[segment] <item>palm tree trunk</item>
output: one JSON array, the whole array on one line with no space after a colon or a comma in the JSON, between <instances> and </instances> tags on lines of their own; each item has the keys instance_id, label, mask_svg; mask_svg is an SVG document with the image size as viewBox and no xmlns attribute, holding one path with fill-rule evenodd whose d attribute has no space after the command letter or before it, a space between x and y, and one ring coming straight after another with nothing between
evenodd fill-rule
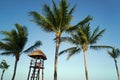
<instances>
[{"instance_id":1,"label":"palm tree trunk","mask_svg":"<svg viewBox=\"0 0 120 80\"><path fill-rule=\"evenodd\" d=\"M42 80L44 80L44 59L42 62L42 68L43 66L42 73Z\"/></svg>"},{"instance_id":2,"label":"palm tree trunk","mask_svg":"<svg viewBox=\"0 0 120 80\"><path fill-rule=\"evenodd\" d=\"M1 76L1 80L3 80L3 76L5 71L4 69Z\"/></svg>"},{"instance_id":3,"label":"palm tree trunk","mask_svg":"<svg viewBox=\"0 0 120 80\"><path fill-rule=\"evenodd\" d=\"M119 69L118 68L117 61L118 60L114 59L115 64L117 73L118 79L119 80L120 80Z\"/></svg>"},{"instance_id":4,"label":"palm tree trunk","mask_svg":"<svg viewBox=\"0 0 120 80\"><path fill-rule=\"evenodd\" d=\"M58 54L60 43L60 35L61 35L59 30L56 34L56 48L55 55L54 68L54 80L57 80L57 75L58 63Z\"/></svg>"},{"instance_id":5,"label":"palm tree trunk","mask_svg":"<svg viewBox=\"0 0 120 80\"><path fill-rule=\"evenodd\" d=\"M16 74L17 64L19 60L20 59L16 59L15 62L14 68L14 72L13 75L12 80L14 80Z\"/></svg>"},{"instance_id":6,"label":"palm tree trunk","mask_svg":"<svg viewBox=\"0 0 120 80\"><path fill-rule=\"evenodd\" d=\"M86 80L88 80L88 75L87 64L86 55L86 51L84 51L84 62L85 72Z\"/></svg>"}]
</instances>

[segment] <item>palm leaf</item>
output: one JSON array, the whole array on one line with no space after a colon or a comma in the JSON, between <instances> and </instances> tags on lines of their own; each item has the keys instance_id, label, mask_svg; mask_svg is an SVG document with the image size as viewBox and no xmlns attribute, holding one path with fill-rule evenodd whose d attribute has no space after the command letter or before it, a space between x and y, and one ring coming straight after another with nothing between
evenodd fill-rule
<instances>
[{"instance_id":1,"label":"palm leaf","mask_svg":"<svg viewBox=\"0 0 120 80\"><path fill-rule=\"evenodd\" d=\"M117 48L112 48L112 50L107 52L109 53L108 54L113 58L114 58L114 59L119 57L120 55L120 50Z\"/></svg>"},{"instance_id":2,"label":"palm leaf","mask_svg":"<svg viewBox=\"0 0 120 80\"><path fill-rule=\"evenodd\" d=\"M94 43L92 42L94 39L94 38L98 32L99 31L99 27L97 27L93 32L90 38L90 43Z\"/></svg>"},{"instance_id":3,"label":"palm leaf","mask_svg":"<svg viewBox=\"0 0 120 80\"><path fill-rule=\"evenodd\" d=\"M83 25L87 23L92 20L94 19L90 16L87 16L86 18L81 21L77 24L75 25L78 26Z\"/></svg>"},{"instance_id":4,"label":"palm leaf","mask_svg":"<svg viewBox=\"0 0 120 80\"><path fill-rule=\"evenodd\" d=\"M68 55L67 60L69 60L73 55L78 54L81 50L82 49L75 47L77 48L71 49L71 50L69 54Z\"/></svg>"},{"instance_id":5,"label":"palm leaf","mask_svg":"<svg viewBox=\"0 0 120 80\"><path fill-rule=\"evenodd\" d=\"M91 44L96 43L103 34L105 31L105 29L104 29L97 33L96 31L97 31L97 28L95 32L94 30L94 32L92 38L91 36L90 42Z\"/></svg>"},{"instance_id":6,"label":"palm leaf","mask_svg":"<svg viewBox=\"0 0 120 80\"><path fill-rule=\"evenodd\" d=\"M31 10L30 15L32 15L34 19L30 21L37 23L36 24L41 26L42 29L48 32L50 32L54 31L53 25L51 24L50 23L48 20L45 20L47 19L38 13L34 11L32 11Z\"/></svg>"},{"instance_id":7,"label":"palm leaf","mask_svg":"<svg viewBox=\"0 0 120 80\"><path fill-rule=\"evenodd\" d=\"M61 55L65 53L74 53L79 50L81 50L77 47L73 47L66 49L60 52L59 55Z\"/></svg>"},{"instance_id":8,"label":"palm leaf","mask_svg":"<svg viewBox=\"0 0 120 80\"><path fill-rule=\"evenodd\" d=\"M95 50L104 49L109 49L114 47L103 45L90 45L90 48Z\"/></svg>"},{"instance_id":9,"label":"palm leaf","mask_svg":"<svg viewBox=\"0 0 120 80\"><path fill-rule=\"evenodd\" d=\"M6 68L7 70L10 65L7 64L6 60L2 60L2 62L0 64L0 68L5 70Z\"/></svg>"},{"instance_id":10,"label":"palm leaf","mask_svg":"<svg viewBox=\"0 0 120 80\"><path fill-rule=\"evenodd\" d=\"M5 51L0 53L2 55L10 56L11 55L15 56L13 53L15 52L11 50L12 51Z\"/></svg>"},{"instance_id":11,"label":"palm leaf","mask_svg":"<svg viewBox=\"0 0 120 80\"><path fill-rule=\"evenodd\" d=\"M2 50L6 51L7 50L8 51L14 48L12 47L8 44L6 43L0 42L0 50Z\"/></svg>"},{"instance_id":12,"label":"palm leaf","mask_svg":"<svg viewBox=\"0 0 120 80\"><path fill-rule=\"evenodd\" d=\"M34 45L33 45L27 49L22 52L26 53L29 53L33 51L41 45L42 45L41 41L36 41Z\"/></svg>"}]
</instances>

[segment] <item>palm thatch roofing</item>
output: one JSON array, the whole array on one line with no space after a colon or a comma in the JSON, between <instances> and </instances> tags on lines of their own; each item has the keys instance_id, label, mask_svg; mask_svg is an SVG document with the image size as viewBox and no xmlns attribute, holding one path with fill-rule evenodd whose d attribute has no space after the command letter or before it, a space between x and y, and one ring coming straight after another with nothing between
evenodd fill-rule
<instances>
[{"instance_id":1,"label":"palm thatch roofing","mask_svg":"<svg viewBox=\"0 0 120 80\"><path fill-rule=\"evenodd\" d=\"M29 54L28 55L28 56L33 58L36 59L40 59L47 60L47 58L45 54L39 49Z\"/></svg>"}]
</instances>

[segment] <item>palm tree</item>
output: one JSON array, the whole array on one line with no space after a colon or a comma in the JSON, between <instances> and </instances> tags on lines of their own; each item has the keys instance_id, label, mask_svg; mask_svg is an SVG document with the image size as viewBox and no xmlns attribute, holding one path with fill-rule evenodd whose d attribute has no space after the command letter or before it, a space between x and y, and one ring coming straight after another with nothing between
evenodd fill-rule
<instances>
[{"instance_id":1,"label":"palm tree","mask_svg":"<svg viewBox=\"0 0 120 80\"><path fill-rule=\"evenodd\" d=\"M24 26L19 25L21 24L15 24L15 26L17 30L14 29L10 31L1 31L2 34L5 35L5 38L1 39L4 41L0 41L0 50L3 50L1 54L2 55L6 55L7 56L11 55L15 57L14 74L13 72L13 75L12 80L14 80L16 73L17 65L20 58L21 54L26 53L33 50L41 45L41 42L40 41L36 41L36 43L30 47L28 49L24 50L25 44L27 43L28 37L28 32L26 27Z\"/></svg>"},{"instance_id":2,"label":"palm tree","mask_svg":"<svg viewBox=\"0 0 120 80\"><path fill-rule=\"evenodd\" d=\"M41 26L41 28L47 32L53 32L57 35L55 35L56 43L55 58L54 63L54 80L57 80L57 76L58 62L58 55L60 43L60 39L63 32L65 32L69 29L70 30L74 29L69 27L71 27L70 23L72 19L72 13L73 13L76 6L75 4L69 11L69 3L68 5L67 0L61 0L58 7L55 3L54 0L52 0L53 6L52 10L50 7L51 6L46 5L45 3L44 8L44 10L43 8L44 14L46 16L42 16L44 15L37 13L39 12L31 11L30 14L31 15L33 16L33 20L32 21L36 23L37 23L37 25ZM88 21L92 19L92 18L88 16L89 17L84 18L86 19L82 21L77 24L78 25Z\"/></svg>"},{"instance_id":3,"label":"palm tree","mask_svg":"<svg viewBox=\"0 0 120 80\"><path fill-rule=\"evenodd\" d=\"M112 58L114 59L116 69L118 78L118 80L120 80L120 76L118 67L117 63L117 59L120 55L120 50L117 48L112 48L112 50L110 51L108 51L108 53L111 57Z\"/></svg>"},{"instance_id":4,"label":"palm tree","mask_svg":"<svg viewBox=\"0 0 120 80\"><path fill-rule=\"evenodd\" d=\"M88 23L84 24L78 27L79 28L75 31L77 32L71 33L71 36L69 37L65 37L61 38L62 43L63 42L66 41L70 43L75 45L75 46L64 50L59 53L59 55L63 54L64 53L69 53L68 56L68 58L66 59L68 59L72 56L78 53L82 50L84 54L84 64L85 70L86 80L88 80L88 71L87 66L86 53L89 48L95 49L99 50L97 49L104 48L110 48L110 46L100 45L95 45L100 38L103 34L105 31L105 29L104 29L100 31L99 32L99 27L96 28L93 32L92 34L90 30L90 25L91 24Z\"/></svg>"},{"instance_id":5,"label":"palm tree","mask_svg":"<svg viewBox=\"0 0 120 80\"><path fill-rule=\"evenodd\" d=\"M3 71L1 76L1 80L3 80L3 76L6 69L7 70L9 66L5 60L2 60L1 64L0 62L0 67Z\"/></svg>"}]
</instances>

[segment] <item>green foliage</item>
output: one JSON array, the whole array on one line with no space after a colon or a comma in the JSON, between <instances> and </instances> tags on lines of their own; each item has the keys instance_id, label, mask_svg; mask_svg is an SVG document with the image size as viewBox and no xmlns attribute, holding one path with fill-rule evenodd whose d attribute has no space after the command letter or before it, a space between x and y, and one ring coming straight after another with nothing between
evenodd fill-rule
<instances>
[{"instance_id":1,"label":"green foliage","mask_svg":"<svg viewBox=\"0 0 120 80\"><path fill-rule=\"evenodd\" d=\"M0 54L2 55L6 55L10 56L8 55L18 56L22 54L24 52L28 52L29 49L30 51L34 49L35 48L39 47L40 44L41 46L41 42L39 41L36 42L35 45L31 46L27 51L23 51L26 44L28 40L28 32L26 27L24 26L19 25L21 24L15 24L16 30L14 29L10 31L1 31L1 33L5 36L2 40L1 42L0 40L0 50L2 50L4 51Z\"/></svg>"},{"instance_id":2,"label":"green foliage","mask_svg":"<svg viewBox=\"0 0 120 80\"><path fill-rule=\"evenodd\" d=\"M70 33L70 36L68 37L63 37L61 38L61 42L68 42L74 45L76 48L73 49L74 48L70 48L63 50L65 51L61 51L59 55L63 54L64 53L68 52L69 55L67 56L71 57L72 55L70 54L75 54L77 52L78 54L78 50L82 50L81 49L84 51L87 51L88 48L95 49L96 50L106 48L113 48L111 46L103 45L95 45L97 42L101 37L105 31L105 29L104 29L100 31L98 26L95 30L94 29L92 33L90 23L84 23L86 24L79 25L76 30L73 31L75 32ZM76 52L75 50L76 49Z\"/></svg>"},{"instance_id":3,"label":"green foliage","mask_svg":"<svg viewBox=\"0 0 120 80\"><path fill-rule=\"evenodd\" d=\"M21 24L15 24L16 29L17 30L13 29L10 31L1 31L1 33L5 36L2 40L1 42L0 40L0 50L2 50L2 53L0 53L1 55L5 55L10 56L11 55L15 57L15 62L14 71L13 75L12 80L14 80L16 74L17 64L19 60L21 54L25 53L26 51L26 53L32 51L41 45L41 43L42 42L38 41L33 45L27 49L25 51L24 48L28 40L28 32L26 27L24 26L19 25Z\"/></svg>"},{"instance_id":4,"label":"green foliage","mask_svg":"<svg viewBox=\"0 0 120 80\"><path fill-rule=\"evenodd\" d=\"M120 55L120 50L117 48L112 48L111 52L109 49L108 53L111 57L115 59L119 57Z\"/></svg>"},{"instance_id":5,"label":"green foliage","mask_svg":"<svg viewBox=\"0 0 120 80\"><path fill-rule=\"evenodd\" d=\"M74 5L70 10L69 5L69 3L67 3L67 0L61 0L58 6L55 4L54 0L52 0L53 6L52 8L49 6L45 4L43 9L44 17L43 15L38 13L39 12L32 11L31 10L30 15L32 15L33 19L32 21L36 23L42 27L42 29L48 32L58 32L56 31L60 30L60 32L66 31L70 26L70 22L71 22L73 16L72 15L75 9L76 5Z\"/></svg>"},{"instance_id":6,"label":"green foliage","mask_svg":"<svg viewBox=\"0 0 120 80\"><path fill-rule=\"evenodd\" d=\"M7 64L6 60L2 60L0 64L0 68L4 70L7 70L10 65Z\"/></svg>"}]
</instances>

